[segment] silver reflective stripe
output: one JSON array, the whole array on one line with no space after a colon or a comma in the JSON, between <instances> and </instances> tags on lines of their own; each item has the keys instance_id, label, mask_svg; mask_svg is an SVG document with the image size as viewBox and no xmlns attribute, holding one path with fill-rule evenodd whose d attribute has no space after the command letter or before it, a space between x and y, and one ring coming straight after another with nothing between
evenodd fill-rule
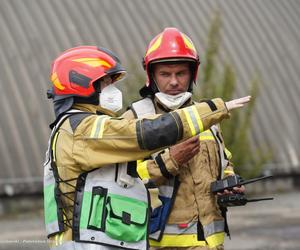
<instances>
[{"instance_id":1,"label":"silver reflective stripe","mask_svg":"<svg viewBox=\"0 0 300 250\"><path fill-rule=\"evenodd\" d=\"M142 118L148 115L151 115L156 113L155 110L155 108L151 99L149 98L145 98L132 104L132 107L134 111L135 111L138 116L138 118Z\"/></svg>"},{"instance_id":2,"label":"silver reflective stripe","mask_svg":"<svg viewBox=\"0 0 300 250\"><path fill-rule=\"evenodd\" d=\"M216 140L218 144L219 150L219 157L220 155L222 169L221 174L221 179L223 179L224 175L224 171L227 166L229 161L225 159L224 153L225 155L225 150L223 145L221 141L219 139L217 135L218 131L218 127L215 125L214 124L211 128L211 130L213 133Z\"/></svg>"},{"instance_id":3,"label":"silver reflective stripe","mask_svg":"<svg viewBox=\"0 0 300 250\"><path fill-rule=\"evenodd\" d=\"M205 238L206 238L211 235L219 232L224 232L224 221L222 220L218 221L214 221L211 223L207 225L203 226Z\"/></svg>"},{"instance_id":4,"label":"silver reflective stripe","mask_svg":"<svg viewBox=\"0 0 300 250\"><path fill-rule=\"evenodd\" d=\"M179 229L178 224L166 224L165 228L163 233L166 234L178 235L191 234L197 234L197 222L189 222L187 228L180 228ZM149 238L152 239L157 240L159 237L161 233L161 230L151 234Z\"/></svg>"},{"instance_id":5,"label":"silver reflective stripe","mask_svg":"<svg viewBox=\"0 0 300 250\"><path fill-rule=\"evenodd\" d=\"M143 182L138 178L134 178L134 185L128 188L125 188L122 186L117 185L114 180L115 176L115 169L114 165L110 165L110 166L101 167L101 168L89 173L86 179L86 181L84 191L87 192L92 192L93 187L98 186L100 186L108 189L110 193L112 193L126 196L127 197L131 197L148 203L148 198L146 189L144 186Z\"/></svg>"},{"instance_id":6,"label":"silver reflective stripe","mask_svg":"<svg viewBox=\"0 0 300 250\"><path fill-rule=\"evenodd\" d=\"M50 250L117 250L121 249L120 247L105 246L97 244L82 243L70 241L67 242L55 247L50 248L52 249Z\"/></svg>"},{"instance_id":7,"label":"silver reflective stripe","mask_svg":"<svg viewBox=\"0 0 300 250\"><path fill-rule=\"evenodd\" d=\"M192 107L188 107L184 109L188 112L188 113L190 117L194 127L195 131L195 135L198 135L201 131L198 124L197 119L195 116L194 112L193 111Z\"/></svg>"},{"instance_id":8,"label":"silver reflective stripe","mask_svg":"<svg viewBox=\"0 0 300 250\"><path fill-rule=\"evenodd\" d=\"M159 230L149 235L150 240L151 239L158 240L159 236L160 238L161 230Z\"/></svg>"},{"instance_id":9,"label":"silver reflective stripe","mask_svg":"<svg viewBox=\"0 0 300 250\"><path fill-rule=\"evenodd\" d=\"M166 224L165 231L164 229L164 234L178 234L176 235L185 234L197 234L197 222L190 222L186 228L181 228L176 224Z\"/></svg>"},{"instance_id":10,"label":"silver reflective stripe","mask_svg":"<svg viewBox=\"0 0 300 250\"><path fill-rule=\"evenodd\" d=\"M100 242L106 244L114 245L116 246L120 245L120 247L132 249L142 250L146 250L146 244L147 246L146 240L144 240L137 242L128 242L116 240L111 238L104 233L100 231L85 229L80 229L80 240L85 241L91 241L91 238L94 237L94 241L96 242Z\"/></svg>"}]
</instances>

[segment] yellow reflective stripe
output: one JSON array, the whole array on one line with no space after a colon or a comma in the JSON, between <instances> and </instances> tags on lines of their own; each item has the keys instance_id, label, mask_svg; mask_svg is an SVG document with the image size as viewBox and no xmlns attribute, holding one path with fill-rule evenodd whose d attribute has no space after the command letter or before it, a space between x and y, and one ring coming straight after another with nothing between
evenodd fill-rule
<instances>
[{"instance_id":1,"label":"yellow reflective stripe","mask_svg":"<svg viewBox=\"0 0 300 250\"><path fill-rule=\"evenodd\" d=\"M58 239L59 235L57 233L55 236L55 245L58 246Z\"/></svg>"},{"instance_id":2,"label":"yellow reflective stripe","mask_svg":"<svg viewBox=\"0 0 300 250\"><path fill-rule=\"evenodd\" d=\"M52 145L53 157L53 161L56 161L56 152L55 154L56 150L55 152L56 148L56 143L58 134L57 132L54 136L53 142Z\"/></svg>"},{"instance_id":3,"label":"yellow reflective stripe","mask_svg":"<svg viewBox=\"0 0 300 250\"><path fill-rule=\"evenodd\" d=\"M147 167L147 161L139 160L137 160L137 172L139 176L142 180L147 179L148 179L149 181L150 177Z\"/></svg>"},{"instance_id":4,"label":"yellow reflective stripe","mask_svg":"<svg viewBox=\"0 0 300 250\"><path fill-rule=\"evenodd\" d=\"M102 59L96 58L78 58L80 59L75 59L71 61L80 62L86 64L93 67L103 66L107 67L111 67L112 65L106 61Z\"/></svg>"},{"instance_id":5,"label":"yellow reflective stripe","mask_svg":"<svg viewBox=\"0 0 300 250\"><path fill-rule=\"evenodd\" d=\"M206 242L208 243L209 248L213 248L224 243L224 232L219 232L221 233L218 233L211 235L206 238Z\"/></svg>"},{"instance_id":6,"label":"yellow reflective stripe","mask_svg":"<svg viewBox=\"0 0 300 250\"><path fill-rule=\"evenodd\" d=\"M192 136L196 135L196 132L192 121L189 113L187 109L183 109L187 120L188 122L188 124L192 134Z\"/></svg>"},{"instance_id":7,"label":"yellow reflective stripe","mask_svg":"<svg viewBox=\"0 0 300 250\"><path fill-rule=\"evenodd\" d=\"M199 138L201 142L202 139L203 141L206 140L210 140L214 141L215 140L214 136L205 136L200 134Z\"/></svg>"},{"instance_id":8,"label":"yellow reflective stripe","mask_svg":"<svg viewBox=\"0 0 300 250\"><path fill-rule=\"evenodd\" d=\"M185 35L182 33L181 34L182 36L185 44L188 48L196 52L196 50L194 46L192 41Z\"/></svg>"},{"instance_id":9,"label":"yellow reflective stripe","mask_svg":"<svg viewBox=\"0 0 300 250\"><path fill-rule=\"evenodd\" d=\"M195 105L191 106L194 114L196 118L197 123L201 133L202 131L203 133L204 129L203 124L198 112L195 106L193 106Z\"/></svg>"},{"instance_id":10,"label":"yellow reflective stripe","mask_svg":"<svg viewBox=\"0 0 300 250\"><path fill-rule=\"evenodd\" d=\"M230 170L224 170L224 174L234 174L234 171Z\"/></svg>"},{"instance_id":11,"label":"yellow reflective stripe","mask_svg":"<svg viewBox=\"0 0 300 250\"><path fill-rule=\"evenodd\" d=\"M59 244L60 246L63 242L63 239L64 233L63 231L59 236Z\"/></svg>"},{"instance_id":12,"label":"yellow reflective stripe","mask_svg":"<svg viewBox=\"0 0 300 250\"><path fill-rule=\"evenodd\" d=\"M214 141L215 139L213 135L210 130L207 130L201 133L200 134L199 139L203 141L206 140L212 140Z\"/></svg>"},{"instance_id":13,"label":"yellow reflective stripe","mask_svg":"<svg viewBox=\"0 0 300 250\"><path fill-rule=\"evenodd\" d=\"M146 56L157 49L160 45L162 40L162 33L153 44L148 50L146 54Z\"/></svg>"},{"instance_id":14,"label":"yellow reflective stripe","mask_svg":"<svg viewBox=\"0 0 300 250\"><path fill-rule=\"evenodd\" d=\"M90 137L93 138L102 138L103 136L103 134L105 122L108 118L108 116L104 116L104 115L102 116L98 116L94 122L91 132Z\"/></svg>"},{"instance_id":15,"label":"yellow reflective stripe","mask_svg":"<svg viewBox=\"0 0 300 250\"><path fill-rule=\"evenodd\" d=\"M229 160L232 158L232 154L226 147L225 149L225 153L227 157L228 161Z\"/></svg>"},{"instance_id":16,"label":"yellow reflective stripe","mask_svg":"<svg viewBox=\"0 0 300 250\"><path fill-rule=\"evenodd\" d=\"M181 247L200 246L207 246L206 242L204 241L198 241L197 239L197 235L195 234L174 235L168 235L164 234L160 242L153 240L149 239L150 246L154 247L158 246L163 247Z\"/></svg>"},{"instance_id":17,"label":"yellow reflective stripe","mask_svg":"<svg viewBox=\"0 0 300 250\"><path fill-rule=\"evenodd\" d=\"M191 106L183 109L184 112L190 128L192 135L193 136L197 134L198 134L204 130L202 121L195 106Z\"/></svg>"},{"instance_id":18,"label":"yellow reflective stripe","mask_svg":"<svg viewBox=\"0 0 300 250\"><path fill-rule=\"evenodd\" d=\"M56 72L54 72L51 76L51 80L55 87L59 89L60 90L64 90L65 88L61 83L59 80Z\"/></svg>"}]
</instances>

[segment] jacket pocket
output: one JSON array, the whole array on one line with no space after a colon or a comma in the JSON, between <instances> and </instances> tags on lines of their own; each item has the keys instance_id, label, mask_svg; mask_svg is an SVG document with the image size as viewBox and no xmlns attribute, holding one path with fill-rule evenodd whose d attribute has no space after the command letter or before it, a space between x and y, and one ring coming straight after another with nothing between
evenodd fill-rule
<instances>
[{"instance_id":1,"label":"jacket pocket","mask_svg":"<svg viewBox=\"0 0 300 250\"><path fill-rule=\"evenodd\" d=\"M105 230L106 207L107 193L107 189L100 186L96 186L98 187L93 187L92 193L92 197L89 215L88 224L88 229L91 229L103 231Z\"/></svg>"},{"instance_id":2,"label":"jacket pocket","mask_svg":"<svg viewBox=\"0 0 300 250\"><path fill-rule=\"evenodd\" d=\"M107 215L105 229L105 233L112 238L123 241L131 242L135 242L146 239L147 231L147 223L148 207L146 202L140 201L136 199L122 196L114 194L109 194L107 202Z\"/></svg>"}]
</instances>

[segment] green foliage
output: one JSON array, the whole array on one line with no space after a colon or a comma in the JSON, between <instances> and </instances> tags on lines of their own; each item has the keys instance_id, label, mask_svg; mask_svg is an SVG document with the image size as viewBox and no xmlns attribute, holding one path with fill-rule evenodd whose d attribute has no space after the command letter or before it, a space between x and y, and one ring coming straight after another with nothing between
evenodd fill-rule
<instances>
[{"instance_id":1,"label":"green foliage","mask_svg":"<svg viewBox=\"0 0 300 250\"><path fill-rule=\"evenodd\" d=\"M270 154L266 154L265 150L261 149L253 150L250 145L250 140L249 135L252 115L255 105L255 101L258 95L259 80L258 76L251 81L250 86L251 86L250 93L252 97L250 104L245 108L234 111L230 120L222 122L221 126L226 146L232 153L233 155L232 161L236 167L235 171L244 177L248 178L259 175L262 170L262 165L270 158ZM198 79L199 88L194 91L195 99L221 97L225 100L232 100L236 89L236 75L234 69L230 63L225 62L221 68L216 59L219 59L219 49L221 41L221 37L220 33L221 29L221 20L218 12L212 24L208 36L208 42L205 56L205 60L201 65L200 79Z\"/></svg>"}]
</instances>

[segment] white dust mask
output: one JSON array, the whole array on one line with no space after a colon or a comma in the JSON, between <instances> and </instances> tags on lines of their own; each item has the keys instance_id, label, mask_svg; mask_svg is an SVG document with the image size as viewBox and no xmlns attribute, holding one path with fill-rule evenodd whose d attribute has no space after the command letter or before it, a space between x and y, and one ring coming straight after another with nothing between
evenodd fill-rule
<instances>
[{"instance_id":1,"label":"white dust mask","mask_svg":"<svg viewBox=\"0 0 300 250\"><path fill-rule=\"evenodd\" d=\"M102 89L100 95L100 106L111 111L116 112L122 109L123 105L122 104L122 92L112 84L111 84Z\"/></svg>"},{"instance_id":2,"label":"white dust mask","mask_svg":"<svg viewBox=\"0 0 300 250\"><path fill-rule=\"evenodd\" d=\"M180 108L187 100L191 98L192 94L193 93L188 92L184 92L176 95L169 95L161 92L157 92L155 95L159 102L171 110L174 110Z\"/></svg>"}]
</instances>

